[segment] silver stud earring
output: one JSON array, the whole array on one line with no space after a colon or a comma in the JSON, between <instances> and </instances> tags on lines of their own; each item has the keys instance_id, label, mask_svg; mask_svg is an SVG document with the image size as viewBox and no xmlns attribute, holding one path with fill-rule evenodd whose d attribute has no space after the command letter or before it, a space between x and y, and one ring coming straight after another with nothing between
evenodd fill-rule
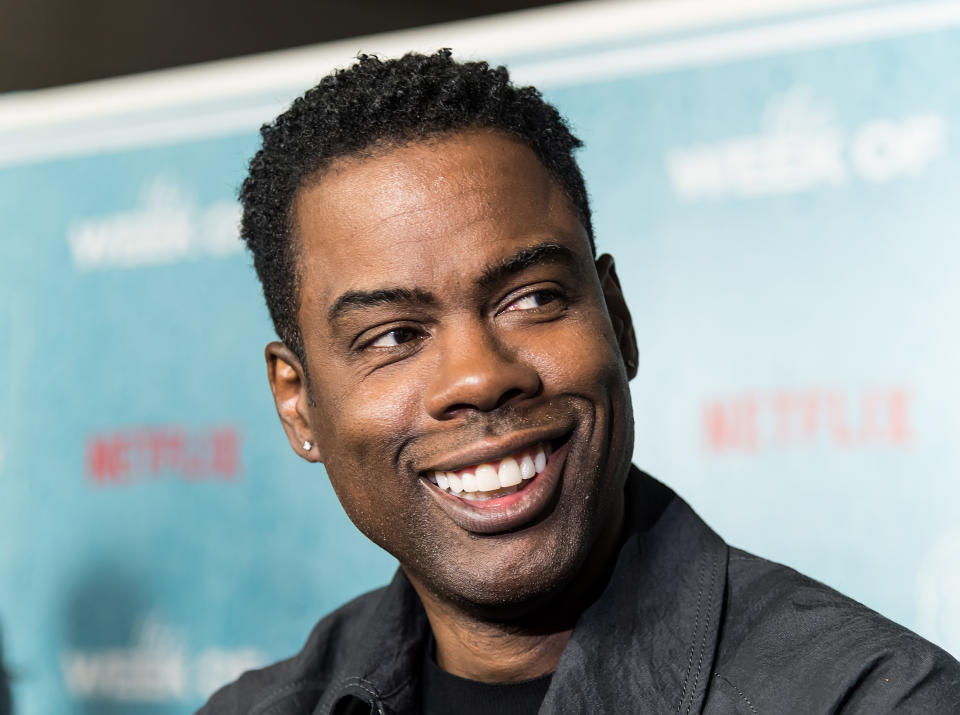
<instances>
[{"instance_id":1,"label":"silver stud earring","mask_svg":"<svg viewBox=\"0 0 960 715\"><path fill-rule=\"evenodd\" d=\"M313 446L311 442L309 441L304 441L303 445L303 449L306 451L310 451L311 450Z\"/></svg>"}]
</instances>

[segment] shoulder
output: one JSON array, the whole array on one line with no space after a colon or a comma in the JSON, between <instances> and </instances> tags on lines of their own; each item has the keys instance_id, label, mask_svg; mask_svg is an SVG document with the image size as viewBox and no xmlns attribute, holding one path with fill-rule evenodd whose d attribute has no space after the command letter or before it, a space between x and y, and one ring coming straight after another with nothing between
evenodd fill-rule
<instances>
[{"instance_id":1,"label":"shoulder","mask_svg":"<svg viewBox=\"0 0 960 715\"><path fill-rule=\"evenodd\" d=\"M912 712L960 712L960 664L946 652L850 598L785 566L731 548L722 627L715 663L714 690L737 702L744 712L849 712L853 713Z\"/></svg>"},{"instance_id":2,"label":"shoulder","mask_svg":"<svg viewBox=\"0 0 960 715\"><path fill-rule=\"evenodd\" d=\"M327 687L338 666L347 656L378 605L386 588L381 588L358 597L326 616L315 626L303 648L297 655L261 669L245 672L239 679L216 692L197 715L257 715L268 712L310 713Z\"/></svg>"}]
</instances>

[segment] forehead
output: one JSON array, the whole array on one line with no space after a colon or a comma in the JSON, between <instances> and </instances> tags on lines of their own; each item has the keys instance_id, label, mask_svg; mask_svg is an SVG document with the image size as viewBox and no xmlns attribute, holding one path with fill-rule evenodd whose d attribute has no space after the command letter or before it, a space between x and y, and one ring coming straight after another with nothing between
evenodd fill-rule
<instances>
[{"instance_id":1,"label":"forehead","mask_svg":"<svg viewBox=\"0 0 960 715\"><path fill-rule=\"evenodd\" d=\"M570 242L578 253L588 252L586 237L567 196L528 146L499 132L475 130L379 150L370 156L341 159L298 193L294 206L294 220L299 246L302 309L309 300L316 307L329 304L342 290L371 288L385 281L395 284L419 284L459 271L481 270L485 262L514 251L518 245L549 239Z\"/></svg>"}]
</instances>

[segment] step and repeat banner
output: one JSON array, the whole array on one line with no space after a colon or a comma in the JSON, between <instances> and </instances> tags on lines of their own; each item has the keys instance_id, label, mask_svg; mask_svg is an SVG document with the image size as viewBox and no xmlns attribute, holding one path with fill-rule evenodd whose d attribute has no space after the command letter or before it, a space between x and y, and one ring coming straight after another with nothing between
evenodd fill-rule
<instances>
[{"instance_id":1,"label":"step and repeat banner","mask_svg":"<svg viewBox=\"0 0 960 715\"><path fill-rule=\"evenodd\" d=\"M637 422L635 462L675 488L727 541L821 579L960 655L960 240L960 82L960 2L782 1L769 3L676 1L578 4L59 90L0 97L0 635L17 713L184 713L243 670L295 653L318 618L345 600L388 580L396 563L358 534L342 513L322 469L300 462L286 445L267 387L261 349L273 334L250 261L238 240L236 192L258 141L257 129L312 83L362 50L389 54L451 46L459 55L506 63L519 81L538 84L587 143L581 157L593 203L599 248L615 255L640 338L641 361L633 391Z\"/></svg>"}]
</instances>

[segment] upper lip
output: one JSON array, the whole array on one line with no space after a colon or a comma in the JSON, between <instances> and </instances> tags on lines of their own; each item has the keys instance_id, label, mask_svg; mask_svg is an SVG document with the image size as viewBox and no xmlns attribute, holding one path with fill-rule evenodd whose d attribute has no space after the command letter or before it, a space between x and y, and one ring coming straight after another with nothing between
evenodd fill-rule
<instances>
[{"instance_id":1,"label":"upper lip","mask_svg":"<svg viewBox=\"0 0 960 715\"><path fill-rule=\"evenodd\" d=\"M556 427L548 429L539 428L515 431L505 436L479 440L467 446L448 453L438 458L428 466L417 470L420 475L435 471L455 471L479 464L503 459L525 448L532 447L545 442L550 442L566 435L571 431L569 427Z\"/></svg>"}]
</instances>

